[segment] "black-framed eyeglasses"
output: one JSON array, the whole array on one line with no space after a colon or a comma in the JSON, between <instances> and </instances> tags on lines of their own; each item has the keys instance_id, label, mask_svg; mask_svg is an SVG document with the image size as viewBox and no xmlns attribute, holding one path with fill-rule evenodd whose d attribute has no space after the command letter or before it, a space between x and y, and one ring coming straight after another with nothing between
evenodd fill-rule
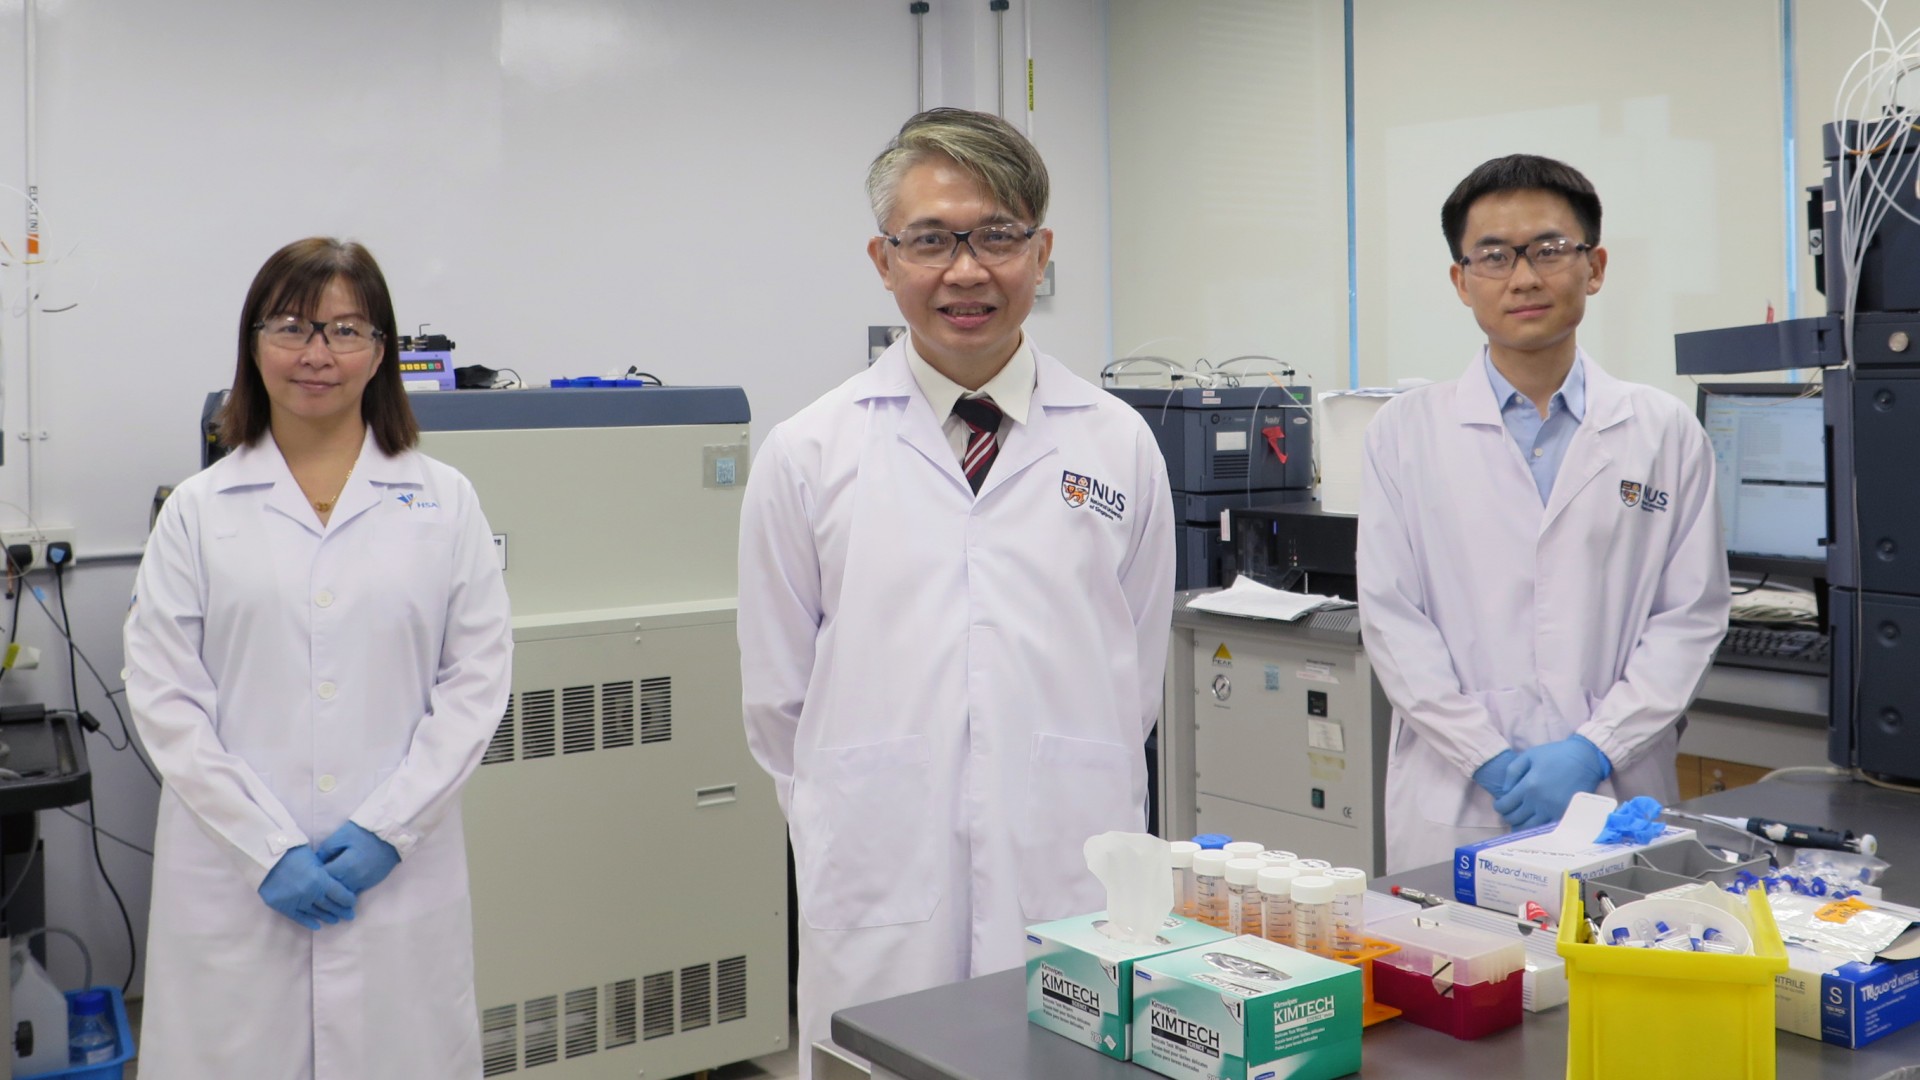
<instances>
[{"instance_id":1,"label":"black-framed eyeglasses","mask_svg":"<svg viewBox=\"0 0 1920 1080\"><path fill-rule=\"evenodd\" d=\"M1007 222L960 231L931 228L914 228L903 230L899 236L882 234L898 251L904 260L917 265L943 267L955 260L960 245L965 244L975 262L983 266L994 266L1010 261L1025 252L1037 229Z\"/></svg>"},{"instance_id":2,"label":"black-framed eyeglasses","mask_svg":"<svg viewBox=\"0 0 1920 1080\"><path fill-rule=\"evenodd\" d=\"M1474 276L1502 281L1510 276L1522 258L1527 260L1537 274L1545 275L1554 273L1571 265L1575 257L1592 249L1592 245L1575 241L1568 237L1558 237L1517 245L1487 245L1474 249L1459 259L1458 263Z\"/></svg>"},{"instance_id":3,"label":"black-framed eyeglasses","mask_svg":"<svg viewBox=\"0 0 1920 1080\"><path fill-rule=\"evenodd\" d=\"M386 335L366 320L351 317L327 321L313 320L291 315L276 315L252 324L263 343L287 350L303 350L316 332L320 334L328 350L335 355L352 355L370 351Z\"/></svg>"}]
</instances>

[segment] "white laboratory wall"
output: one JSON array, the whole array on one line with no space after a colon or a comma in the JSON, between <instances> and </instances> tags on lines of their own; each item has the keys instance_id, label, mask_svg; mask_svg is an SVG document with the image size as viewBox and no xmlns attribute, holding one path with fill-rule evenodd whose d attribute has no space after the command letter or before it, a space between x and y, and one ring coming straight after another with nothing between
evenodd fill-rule
<instances>
[{"instance_id":1,"label":"white laboratory wall","mask_svg":"<svg viewBox=\"0 0 1920 1080\"><path fill-rule=\"evenodd\" d=\"M900 320L863 251L872 227L862 187L866 165L915 107L913 20L896 0L673 2L669 0L343 0L326 8L236 0L157 4L136 0L37 0L37 163L45 253L29 364L23 266L0 252L0 392L5 395L0 527L34 517L78 529L81 561L69 584L75 635L115 691L120 687L119 630L153 491L194 471L201 398L231 380L238 308L253 271L281 243L316 232L356 237L372 247L393 287L403 330L423 321L457 340L457 361L517 369L528 381L637 366L675 383L745 386L757 436L865 364L866 326ZM1106 11L1100 0L1015 1L1006 20L1009 114L1025 124L1023 43L1029 21L1034 62L1034 137L1052 169L1059 293L1038 303L1030 325L1046 349L1090 376L1109 353ZM75 822L45 813L50 919L87 937L100 979L119 983L128 960L124 932ZM984 2L929 19L926 103L994 107L993 24ZM25 185L25 0L0 3L0 185ZM156 790L133 761L91 739L102 824L149 845ZM47 653L43 668L0 681L0 701L67 701L65 664L50 622L28 603L19 636ZM108 840L101 852L143 934L149 862ZM0 240L23 252L24 202L0 188ZM68 986L80 979L72 953L54 944L54 974ZM103 719L112 713L83 672L82 702Z\"/></svg>"},{"instance_id":2,"label":"white laboratory wall","mask_svg":"<svg viewBox=\"0 0 1920 1080\"><path fill-rule=\"evenodd\" d=\"M1579 340L1609 372L1694 399L1692 383L1674 373L1673 333L1762 321L1768 303L1785 307L1779 12L1776 4L1742 0L1619 0L1601 5L1573 0L1485 0L1472 4L1435 4L1420 0L1371 0L1354 6L1360 353L1363 382L1378 383L1411 376L1456 377L1484 338L1448 281L1449 254L1439 227L1439 208L1456 183L1482 160L1527 151L1566 160L1590 176L1604 203L1603 240L1611 259L1603 291L1590 302Z\"/></svg>"},{"instance_id":3,"label":"white laboratory wall","mask_svg":"<svg viewBox=\"0 0 1920 1080\"><path fill-rule=\"evenodd\" d=\"M1245 353L1279 356L1322 389L1346 387L1348 362L1343 20L1341 0L1219 0L1202 4L1172 4L1151 0L1117 0L1112 4L1110 51L1115 355L1160 355L1189 364L1203 357L1216 364Z\"/></svg>"}]
</instances>

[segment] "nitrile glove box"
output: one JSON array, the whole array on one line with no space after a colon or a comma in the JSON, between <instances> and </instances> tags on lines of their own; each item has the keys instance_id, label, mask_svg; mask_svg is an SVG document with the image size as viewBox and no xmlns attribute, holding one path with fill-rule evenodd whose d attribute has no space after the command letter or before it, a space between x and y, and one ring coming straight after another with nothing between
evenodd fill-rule
<instances>
[{"instance_id":1,"label":"nitrile glove box","mask_svg":"<svg viewBox=\"0 0 1920 1080\"><path fill-rule=\"evenodd\" d=\"M1920 959L1900 961L1848 962L1832 968L1820 954L1789 945L1789 968L1776 976L1776 1028L1855 1050L1920 1020Z\"/></svg>"},{"instance_id":2,"label":"nitrile glove box","mask_svg":"<svg viewBox=\"0 0 1920 1080\"><path fill-rule=\"evenodd\" d=\"M1138 960L1230 938L1228 932L1177 916L1167 916L1153 945L1123 942L1104 934L1105 911L1031 926L1026 931L1027 1014L1031 1023L1123 1061L1129 1057L1134 964Z\"/></svg>"},{"instance_id":3,"label":"nitrile glove box","mask_svg":"<svg viewBox=\"0 0 1920 1080\"><path fill-rule=\"evenodd\" d=\"M1591 843L1561 848L1550 847L1543 841L1556 827L1549 825L1518 831L1481 842L1457 847L1454 862L1454 888L1456 900L1465 904L1523 915L1527 901L1536 901L1558 922L1562 897L1562 874L1584 879L1623 870L1633 865L1634 853L1695 837L1694 830L1669 826L1650 843Z\"/></svg>"},{"instance_id":4,"label":"nitrile glove box","mask_svg":"<svg viewBox=\"0 0 1920 1080\"><path fill-rule=\"evenodd\" d=\"M1363 984L1360 968L1250 936L1144 959L1135 965L1133 995L1134 1063L1177 1080L1331 1080L1357 1072L1361 1066Z\"/></svg>"}]
</instances>

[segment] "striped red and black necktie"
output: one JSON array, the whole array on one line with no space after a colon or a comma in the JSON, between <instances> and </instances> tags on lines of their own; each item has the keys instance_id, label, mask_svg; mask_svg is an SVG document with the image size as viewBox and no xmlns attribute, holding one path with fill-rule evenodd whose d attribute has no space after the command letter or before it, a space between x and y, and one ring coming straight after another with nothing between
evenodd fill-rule
<instances>
[{"instance_id":1,"label":"striped red and black necktie","mask_svg":"<svg viewBox=\"0 0 1920 1080\"><path fill-rule=\"evenodd\" d=\"M978 493L998 452L998 444L995 437L1005 414L988 398L963 398L955 401L952 413L964 421L969 429L969 437L962 459L962 468L974 493Z\"/></svg>"}]
</instances>

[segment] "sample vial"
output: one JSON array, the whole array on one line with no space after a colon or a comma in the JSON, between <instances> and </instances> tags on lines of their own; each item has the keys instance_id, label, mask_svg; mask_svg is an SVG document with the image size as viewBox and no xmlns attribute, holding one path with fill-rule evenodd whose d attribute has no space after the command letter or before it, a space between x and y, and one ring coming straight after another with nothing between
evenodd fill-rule
<instances>
[{"instance_id":1,"label":"sample vial","mask_svg":"<svg viewBox=\"0 0 1920 1080\"><path fill-rule=\"evenodd\" d=\"M1281 866L1268 866L1259 872L1257 879L1263 899L1263 916L1261 934L1266 940L1291 947L1295 944L1295 934L1291 886L1300 873L1291 865Z\"/></svg>"},{"instance_id":2,"label":"sample vial","mask_svg":"<svg viewBox=\"0 0 1920 1080\"><path fill-rule=\"evenodd\" d=\"M1222 849L1232 858L1239 859L1258 858L1264 846L1260 843L1251 841L1240 840L1227 843Z\"/></svg>"},{"instance_id":3,"label":"sample vial","mask_svg":"<svg viewBox=\"0 0 1920 1080\"><path fill-rule=\"evenodd\" d=\"M1329 927L1334 889L1333 882L1325 876L1297 876L1292 883L1293 912L1295 924L1295 947L1305 951L1324 954L1329 952L1330 936Z\"/></svg>"},{"instance_id":4,"label":"sample vial","mask_svg":"<svg viewBox=\"0 0 1920 1080\"><path fill-rule=\"evenodd\" d=\"M1195 885L1192 867L1193 856L1201 850L1198 844L1188 841L1174 841L1169 844L1171 860L1174 895L1174 914L1191 919L1195 912Z\"/></svg>"},{"instance_id":5,"label":"sample vial","mask_svg":"<svg viewBox=\"0 0 1920 1080\"><path fill-rule=\"evenodd\" d=\"M1209 850L1223 849L1225 844L1232 842L1233 838L1225 834L1207 833L1197 835L1191 838L1191 842L1197 843L1202 849Z\"/></svg>"},{"instance_id":6,"label":"sample vial","mask_svg":"<svg viewBox=\"0 0 1920 1080\"><path fill-rule=\"evenodd\" d=\"M1207 849L1195 853L1192 857L1192 869L1195 880L1195 909L1193 917L1204 924L1221 929L1227 929L1227 884L1224 877L1228 856L1222 851Z\"/></svg>"},{"instance_id":7,"label":"sample vial","mask_svg":"<svg viewBox=\"0 0 1920 1080\"><path fill-rule=\"evenodd\" d=\"M1263 862L1256 858L1237 858L1227 861L1226 868L1228 915L1226 929L1233 934L1260 936L1262 932L1263 899L1258 884L1258 875L1265 867Z\"/></svg>"},{"instance_id":8,"label":"sample vial","mask_svg":"<svg viewBox=\"0 0 1920 1080\"><path fill-rule=\"evenodd\" d=\"M1293 864L1301 868L1302 873L1311 875L1320 874L1327 870L1332 868L1332 864L1325 860L1309 858L1303 859L1297 858Z\"/></svg>"},{"instance_id":9,"label":"sample vial","mask_svg":"<svg viewBox=\"0 0 1920 1080\"><path fill-rule=\"evenodd\" d=\"M1334 893L1331 912L1330 934L1333 951L1350 952L1361 949L1365 922L1364 899L1367 878L1364 870L1349 867L1329 868L1323 875L1333 883Z\"/></svg>"},{"instance_id":10,"label":"sample vial","mask_svg":"<svg viewBox=\"0 0 1920 1080\"><path fill-rule=\"evenodd\" d=\"M1259 857L1269 866L1288 866L1293 864L1298 860L1298 856L1292 852L1274 849L1269 849L1261 852Z\"/></svg>"}]
</instances>

